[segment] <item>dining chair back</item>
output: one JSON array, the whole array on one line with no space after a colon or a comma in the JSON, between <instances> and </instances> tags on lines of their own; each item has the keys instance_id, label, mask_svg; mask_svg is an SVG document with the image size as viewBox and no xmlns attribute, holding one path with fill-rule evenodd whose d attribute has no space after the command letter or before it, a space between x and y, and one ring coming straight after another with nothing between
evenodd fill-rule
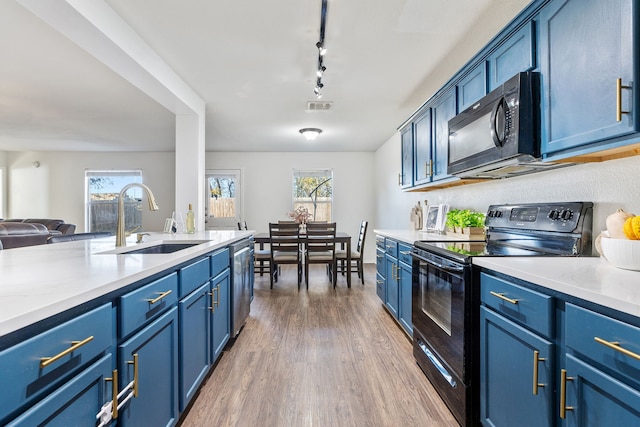
<instances>
[{"instance_id":1,"label":"dining chair back","mask_svg":"<svg viewBox=\"0 0 640 427\"><path fill-rule=\"evenodd\" d=\"M333 274L330 276L335 288L337 276L335 251L336 223L326 223L315 222L311 223L307 223L305 243L305 278L307 289L309 278L309 268L310 264L325 264L329 267L329 271Z\"/></svg>"},{"instance_id":2,"label":"dining chair back","mask_svg":"<svg viewBox=\"0 0 640 427\"><path fill-rule=\"evenodd\" d=\"M364 276L363 265L364 247L368 225L368 221L362 220L360 227L356 247L351 252L351 262L364 286ZM345 274L346 270L347 255L346 250L336 250L337 268L342 274Z\"/></svg>"},{"instance_id":3,"label":"dining chair back","mask_svg":"<svg viewBox=\"0 0 640 427\"><path fill-rule=\"evenodd\" d=\"M300 251L300 246L299 225L296 223L291 224L287 223L269 223L270 243L270 285L273 289L273 284L278 278L278 266L284 264L294 264L297 266L298 281L298 288L300 287L302 275L302 259Z\"/></svg>"}]
</instances>

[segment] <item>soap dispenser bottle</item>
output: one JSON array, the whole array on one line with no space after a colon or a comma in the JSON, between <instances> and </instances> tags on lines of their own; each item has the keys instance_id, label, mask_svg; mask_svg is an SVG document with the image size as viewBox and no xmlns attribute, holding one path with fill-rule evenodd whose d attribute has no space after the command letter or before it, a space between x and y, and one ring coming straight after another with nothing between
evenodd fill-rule
<instances>
[{"instance_id":1,"label":"soap dispenser bottle","mask_svg":"<svg viewBox=\"0 0 640 427\"><path fill-rule=\"evenodd\" d=\"M188 206L188 210L186 216L186 232L190 234L196 233L195 232L195 218L194 213L192 210L192 206L190 203Z\"/></svg>"}]
</instances>

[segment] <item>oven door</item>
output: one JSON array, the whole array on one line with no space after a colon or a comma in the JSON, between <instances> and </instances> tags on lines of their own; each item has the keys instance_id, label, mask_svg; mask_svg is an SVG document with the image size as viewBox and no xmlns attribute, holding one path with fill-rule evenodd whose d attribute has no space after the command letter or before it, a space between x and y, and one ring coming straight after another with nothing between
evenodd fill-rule
<instances>
[{"instance_id":1,"label":"oven door","mask_svg":"<svg viewBox=\"0 0 640 427\"><path fill-rule=\"evenodd\" d=\"M467 316L471 314L466 306L469 302L466 294L471 278L471 265L452 261L432 253L416 250L412 253L413 261L412 300L412 318L414 329L414 339L415 343L438 368L437 362L432 359L433 355L447 372L441 372L445 379L451 371L461 380L466 383L464 367L465 325Z\"/></svg>"}]
</instances>

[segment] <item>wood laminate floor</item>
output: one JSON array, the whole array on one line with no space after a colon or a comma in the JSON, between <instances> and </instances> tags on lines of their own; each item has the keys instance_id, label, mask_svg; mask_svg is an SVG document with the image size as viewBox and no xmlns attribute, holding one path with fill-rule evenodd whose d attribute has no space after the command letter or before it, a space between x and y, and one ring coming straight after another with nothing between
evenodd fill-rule
<instances>
[{"instance_id":1,"label":"wood laminate floor","mask_svg":"<svg viewBox=\"0 0 640 427\"><path fill-rule=\"evenodd\" d=\"M345 277L338 277L338 287L334 290L327 277L323 266L312 266L308 292L303 286L298 292L294 269L284 267L280 280L269 290L269 277L256 275L255 296L248 321L233 345L228 346L188 412L181 422L181 427L204 426L293 426L297 427L326 426L458 426L455 420L415 362L410 341L383 306L375 291L375 264L368 264L365 269L365 286L353 275L352 289L347 289Z\"/></svg>"}]
</instances>

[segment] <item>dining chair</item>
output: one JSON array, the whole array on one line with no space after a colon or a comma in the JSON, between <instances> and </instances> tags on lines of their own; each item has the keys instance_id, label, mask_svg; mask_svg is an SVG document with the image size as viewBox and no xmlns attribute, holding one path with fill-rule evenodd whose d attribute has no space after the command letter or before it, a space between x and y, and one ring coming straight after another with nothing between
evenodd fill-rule
<instances>
[{"instance_id":1,"label":"dining chair","mask_svg":"<svg viewBox=\"0 0 640 427\"><path fill-rule=\"evenodd\" d=\"M367 229L368 225L368 221L363 220L361 223L356 246L351 252L351 262L364 286L364 276L363 265L364 247ZM336 249L336 261L337 267L343 276L346 273L347 251L343 249Z\"/></svg>"},{"instance_id":2,"label":"dining chair","mask_svg":"<svg viewBox=\"0 0 640 427\"><path fill-rule=\"evenodd\" d=\"M291 224L287 223L269 223L270 245L270 261L269 266L270 270L270 287L273 288L274 280L278 280L278 269L281 264L294 264L297 266L298 286L300 288L302 276L302 258L300 250L299 224L295 223Z\"/></svg>"},{"instance_id":3,"label":"dining chair","mask_svg":"<svg viewBox=\"0 0 640 427\"><path fill-rule=\"evenodd\" d=\"M335 250L336 223L323 223L316 222L312 223L307 223L305 243L305 279L308 290L309 272L309 266L312 264L326 264L332 274L330 277L335 289L337 277Z\"/></svg>"}]
</instances>

